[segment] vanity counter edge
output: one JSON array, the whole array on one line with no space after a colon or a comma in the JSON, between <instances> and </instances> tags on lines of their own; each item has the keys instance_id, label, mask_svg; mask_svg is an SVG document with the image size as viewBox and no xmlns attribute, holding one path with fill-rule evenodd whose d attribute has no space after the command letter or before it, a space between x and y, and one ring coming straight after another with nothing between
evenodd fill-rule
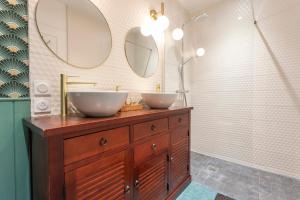
<instances>
[{"instance_id":1,"label":"vanity counter edge","mask_svg":"<svg viewBox=\"0 0 300 200\"><path fill-rule=\"evenodd\" d=\"M161 117L161 118L176 114L182 114L188 112L194 108L192 107L174 107L167 109L147 109L136 111L120 112L115 115L111 117L95 118L87 118L80 116L73 115L67 117L63 117L59 115L36 117L25 118L23 121L25 126L32 130L32 132L37 133L44 137L50 137L59 135L63 135L63 137L68 137L69 134L73 134L77 132L87 131L87 135L90 131L109 128L109 126L115 126L117 125L124 126L135 121L137 123L153 118Z\"/></svg>"}]
</instances>

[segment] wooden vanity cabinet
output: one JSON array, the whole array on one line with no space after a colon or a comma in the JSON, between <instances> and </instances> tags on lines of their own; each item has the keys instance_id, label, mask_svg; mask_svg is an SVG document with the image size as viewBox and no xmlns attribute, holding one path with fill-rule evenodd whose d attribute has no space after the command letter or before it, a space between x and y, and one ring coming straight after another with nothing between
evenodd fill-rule
<instances>
[{"instance_id":1,"label":"wooden vanity cabinet","mask_svg":"<svg viewBox=\"0 0 300 200\"><path fill-rule=\"evenodd\" d=\"M134 200L142 200L151 199L156 200L163 199L167 196L169 188L168 187L168 162L167 158L168 152L164 152L147 160L141 164L135 167L134 178L135 176L134 183L135 190L134 193Z\"/></svg>"},{"instance_id":2,"label":"wooden vanity cabinet","mask_svg":"<svg viewBox=\"0 0 300 200\"><path fill-rule=\"evenodd\" d=\"M170 159L170 177L171 189L173 189L177 187L190 173L190 167L189 158L190 154L189 145L189 134L190 130L187 124L181 123L179 123L171 129L171 145L170 150L171 148ZM188 119L188 115L184 115L186 116L180 116L183 118ZM177 122L181 121L179 116L175 116L179 119L175 121Z\"/></svg>"},{"instance_id":3,"label":"wooden vanity cabinet","mask_svg":"<svg viewBox=\"0 0 300 200\"><path fill-rule=\"evenodd\" d=\"M170 172L171 184L171 189L173 189L177 187L189 174L189 154L188 143L188 139L184 139L176 144L172 145L171 150L170 166L171 168Z\"/></svg>"},{"instance_id":4,"label":"wooden vanity cabinet","mask_svg":"<svg viewBox=\"0 0 300 200\"><path fill-rule=\"evenodd\" d=\"M169 110L146 110L120 113L113 117L105 118L82 118L74 116L63 118L59 116L38 117L24 120L24 124L28 128L31 138L31 157L32 195L34 200L133 200L168 200L175 199L191 181L189 166L190 138L190 113L193 108L176 108Z\"/></svg>"},{"instance_id":5,"label":"wooden vanity cabinet","mask_svg":"<svg viewBox=\"0 0 300 200\"><path fill-rule=\"evenodd\" d=\"M65 173L65 199L69 200L82 199L94 199L98 200L117 199L130 199L130 192L124 192L129 184L129 179L127 171L129 169L127 157L128 157L128 151L122 151L108 156L106 156L76 169L66 172Z\"/></svg>"}]
</instances>

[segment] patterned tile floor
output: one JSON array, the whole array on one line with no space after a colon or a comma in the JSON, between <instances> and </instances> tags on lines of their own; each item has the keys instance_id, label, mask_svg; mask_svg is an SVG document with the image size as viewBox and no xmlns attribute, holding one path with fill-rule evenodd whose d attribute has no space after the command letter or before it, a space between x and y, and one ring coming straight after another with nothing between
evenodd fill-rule
<instances>
[{"instance_id":1,"label":"patterned tile floor","mask_svg":"<svg viewBox=\"0 0 300 200\"><path fill-rule=\"evenodd\" d=\"M191 152L191 172L193 179L193 181L210 188L215 191L238 200L300 200L300 181L286 177L243 166L218 159Z\"/></svg>"}]
</instances>

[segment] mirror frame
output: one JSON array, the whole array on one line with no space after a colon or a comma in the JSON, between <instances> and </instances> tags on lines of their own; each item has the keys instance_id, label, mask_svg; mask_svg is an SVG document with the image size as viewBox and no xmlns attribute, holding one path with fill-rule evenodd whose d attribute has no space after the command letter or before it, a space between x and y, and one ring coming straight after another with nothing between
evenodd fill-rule
<instances>
[{"instance_id":1,"label":"mirror frame","mask_svg":"<svg viewBox=\"0 0 300 200\"><path fill-rule=\"evenodd\" d=\"M128 36L131 30L136 29L136 28L140 30L140 27L136 26L137 27L130 28L127 33L125 37L124 44L124 49L126 60L129 66L131 71L136 75L141 78L149 78L153 77L156 73L160 65L160 55L157 43L155 40L155 38L151 35L147 37L152 37L153 40L155 44L158 55L158 59L156 68L154 73L147 77L140 76L140 75L136 73L133 69L133 67L129 62L128 55L127 57L126 44L127 36Z\"/></svg>"},{"instance_id":2,"label":"mirror frame","mask_svg":"<svg viewBox=\"0 0 300 200\"><path fill-rule=\"evenodd\" d=\"M64 63L70 66L82 69L91 69L99 67L108 60L109 57L112 51L113 43L112 34L111 29L108 22L106 18L99 8L99 7L94 4L91 0L85 0L87 1L98 10L99 14L100 12L104 19L108 27L111 37L110 41L111 47L106 58L98 64L94 66L84 67L74 64L72 64L65 60L56 53L49 47L48 46L46 42L43 38L43 36L41 32L40 31L37 20L37 12L39 4L42 0L38 0L38 1L35 8L35 15L34 13L35 19L35 24L38 32L43 43L46 47L53 55Z\"/></svg>"}]
</instances>

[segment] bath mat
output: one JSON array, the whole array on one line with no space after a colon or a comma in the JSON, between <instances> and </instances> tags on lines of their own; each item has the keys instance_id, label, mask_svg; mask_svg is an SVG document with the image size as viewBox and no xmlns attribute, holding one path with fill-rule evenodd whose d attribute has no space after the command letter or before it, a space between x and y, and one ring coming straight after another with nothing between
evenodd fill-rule
<instances>
[{"instance_id":1,"label":"bath mat","mask_svg":"<svg viewBox=\"0 0 300 200\"><path fill-rule=\"evenodd\" d=\"M234 200L230 198L221 194L219 194L213 190L207 187L205 187L197 183L193 182L183 191L183 193L176 199L179 200Z\"/></svg>"}]
</instances>

